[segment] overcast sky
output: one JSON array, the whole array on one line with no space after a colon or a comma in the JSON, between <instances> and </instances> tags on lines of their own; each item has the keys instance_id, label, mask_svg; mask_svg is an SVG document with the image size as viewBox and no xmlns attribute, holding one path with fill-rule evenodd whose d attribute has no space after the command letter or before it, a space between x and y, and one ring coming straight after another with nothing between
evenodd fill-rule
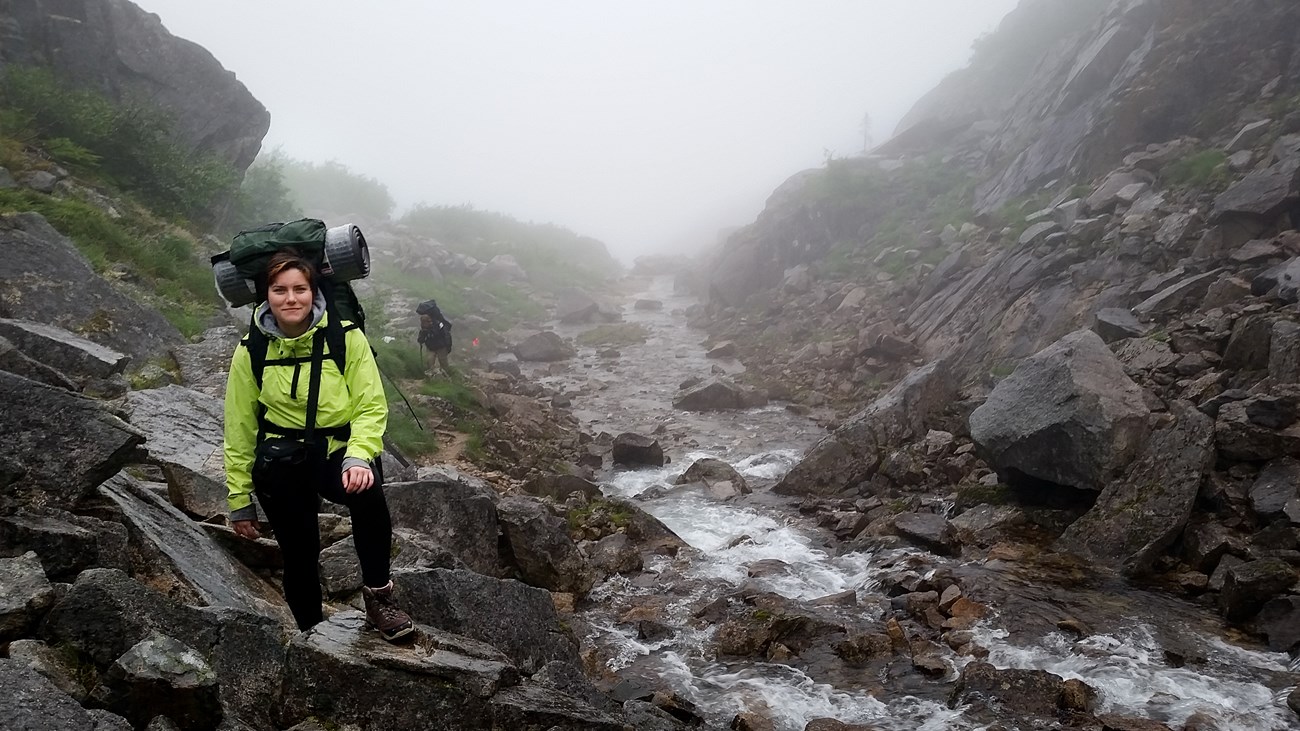
<instances>
[{"instance_id":1,"label":"overcast sky","mask_svg":"<svg viewBox=\"0 0 1300 731\"><path fill-rule=\"evenodd\" d=\"M995 27L1017 0L388 0L365 4L347 0L135 0L176 34L205 46L270 110L273 122L263 149L279 147L291 157L318 162L335 160L385 183L403 211L416 203L469 204L528 220L557 223L601 239L624 261L646 252L698 250L711 243L718 228L752 222L771 191L792 173L863 149L862 116L869 114L876 143L887 138L910 105L948 73L966 64L972 40Z\"/></svg>"}]
</instances>

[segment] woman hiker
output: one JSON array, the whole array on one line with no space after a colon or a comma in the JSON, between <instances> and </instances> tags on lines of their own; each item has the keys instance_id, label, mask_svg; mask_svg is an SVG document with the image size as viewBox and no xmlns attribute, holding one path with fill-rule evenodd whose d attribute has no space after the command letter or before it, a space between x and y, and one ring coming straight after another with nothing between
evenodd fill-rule
<instances>
[{"instance_id":1,"label":"woman hiker","mask_svg":"<svg viewBox=\"0 0 1300 731\"><path fill-rule=\"evenodd\" d=\"M368 622L390 642L413 633L411 618L396 605L390 574L391 521L382 486L371 464L380 457L387 416L387 404L371 349L363 332L339 321L346 359L342 372L328 353L326 329L330 323L319 274L306 259L282 250L268 262L266 301L256 309L251 334L234 350L225 397L225 434L224 457L231 522L236 533L249 540L259 538L254 490L283 552L283 590L299 629L306 630L324 619L318 567L320 544L318 524L319 496L348 507L364 585L362 589ZM261 377L256 376L248 340L265 335L266 351Z\"/></svg>"}]
</instances>

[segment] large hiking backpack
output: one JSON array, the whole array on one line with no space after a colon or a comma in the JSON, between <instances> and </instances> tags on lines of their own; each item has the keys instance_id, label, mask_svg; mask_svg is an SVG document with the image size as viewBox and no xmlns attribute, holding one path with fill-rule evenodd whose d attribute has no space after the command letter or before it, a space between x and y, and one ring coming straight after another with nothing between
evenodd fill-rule
<instances>
[{"instance_id":1,"label":"large hiking backpack","mask_svg":"<svg viewBox=\"0 0 1300 731\"><path fill-rule=\"evenodd\" d=\"M345 330L353 327L365 330L365 314L349 282L368 276L370 269L369 247L359 228L351 223L327 229L325 222L315 219L301 219L287 223L273 223L239 233L234 237L230 250L212 257L211 261L218 291L231 307L255 305L267 299L266 265L274 254L284 249L292 249L312 263L319 273L318 285L325 298L329 319L324 333L332 358L342 373L346 359ZM249 350L255 378L260 388L266 361L267 342L265 335L250 319L249 331L243 342ZM352 326L346 329L341 326L343 320L351 320Z\"/></svg>"}]
</instances>

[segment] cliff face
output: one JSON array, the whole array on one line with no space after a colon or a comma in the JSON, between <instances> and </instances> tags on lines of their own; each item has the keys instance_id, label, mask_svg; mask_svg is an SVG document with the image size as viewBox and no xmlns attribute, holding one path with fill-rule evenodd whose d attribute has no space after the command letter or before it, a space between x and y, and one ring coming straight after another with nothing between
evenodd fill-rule
<instances>
[{"instance_id":1,"label":"cliff face","mask_svg":"<svg viewBox=\"0 0 1300 731\"><path fill-rule=\"evenodd\" d=\"M893 138L876 149L872 157L840 161L841 173L878 177L915 160L941 161L947 175L968 188L953 207L970 206L982 225L1005 205L1039 195L1049 200L1075 186L1092 186L1133 152L1188 136L1200 143L1225 144L1246 124L1288 112L1282 108L1300 88L1300 3L1273 0L1025 0L994 33L979 42L971 65L949 77L917 103ZM887 181L873 189L860 187L858 200L851 205L816 194L830 171L799 172L779 188L755 223L734 234L714 256L709 267L709 294L722 304L734 305L781 282L787 269L800 264L819 265L833 250L867 252L881 229L898 222L901 192ZM913 216L912 248L922 249L943 225L932 217Z\"/></svg>"},{"instance_id":2,"label":"cliff face","mask_svg":"<svg viewBox=\"0 0 1300 731\"><path fill-rule=\"evenodd\" d=\"M125 0L0 0L0 65L17 64L49 67L73 82L101 90L113 98L135 97L151 100L174 115L178 137L194 149L217 153L242 172L255 159L270 123L269 111L203 47L170 34L158 17Z\"/></svg>"}]
</instances>

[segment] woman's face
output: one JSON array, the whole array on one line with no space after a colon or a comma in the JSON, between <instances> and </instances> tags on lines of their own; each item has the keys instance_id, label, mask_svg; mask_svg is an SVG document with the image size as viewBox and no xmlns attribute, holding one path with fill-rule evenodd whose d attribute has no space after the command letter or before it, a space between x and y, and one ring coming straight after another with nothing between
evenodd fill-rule
<instances>
[{"instance_id":1,"label":"woman's face","mask_svg":"<svg viewBox=\"0 0 1300 731\"><path fill-rule=\"evenodd\" d=\"M268 302L272 313L279 327L287 333L301 328L311 315L314 297L311 287L305 275L297 269L287 268L279 273L270 283L268 290Z\"/></svg>"}]
</instances>

